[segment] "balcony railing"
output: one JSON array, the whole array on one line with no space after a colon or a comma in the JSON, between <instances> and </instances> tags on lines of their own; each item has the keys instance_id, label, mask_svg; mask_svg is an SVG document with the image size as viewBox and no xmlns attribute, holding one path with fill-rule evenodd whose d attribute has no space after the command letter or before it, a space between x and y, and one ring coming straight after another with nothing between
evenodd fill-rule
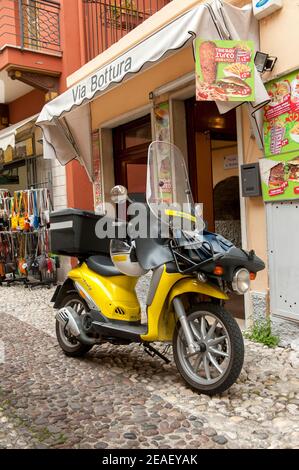
<instances>
[{"instance_id":1,"label":"balcony railing","mask_svg":"<svg viewBox=\"0 0 299 470\"><path fill-rule=\"evenodd\" d=\"M46 52L57 53L61 51L60 32L60 3L52 0L0 0L0 50L7 46L18 47L22 49L28 49L40 52Z\"/></svg>"},{"instance_id":2,"label":"balcony railing","mask_svg":"<svg viewBox=\"0 0 299 470\"><path fill-rule=\"evenodd\" d=\"M171 1L172 0L83 0L85 24L85 36L86 56L87 62L115 43L129 32Z\"/></svg>"}]
</instances>

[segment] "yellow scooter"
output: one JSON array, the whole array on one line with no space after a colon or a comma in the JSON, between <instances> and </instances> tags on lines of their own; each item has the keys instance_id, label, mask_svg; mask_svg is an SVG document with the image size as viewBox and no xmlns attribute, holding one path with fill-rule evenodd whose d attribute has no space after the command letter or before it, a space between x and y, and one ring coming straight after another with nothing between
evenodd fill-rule
<instances>
[{"instance_id":1,"label":"yellow scooter","mask_svg":"<svg viewBox=\"0 0 299 470\"><path fill-rule=\"evenodd\" d=\"M147 216L139 226L151 221L147 236L138 236L126 233L121 237L110 238L105 250L93 255L89 253L79 256L78 266L71 270L65 283L57 288L53 298L54 306L58 311L56 315L56 333L59 344L67 356L81 356L90 350L93 345L108 342L116 344L142 343L147 352L158 355L167 362L167 358L151 344L155 342L172 344L174 359L179 372L188 385L199 392L211 395L222 392L228 388L237 380L243 365L244 353L243 337L236 321L224 307L230 291L242 295L249 289L250 279L255 278L257 271L264 269L264 264L254 253L239 249L221 236L206 231L199 225L203 222L193 202L184 160L178 148L166 142L153 142L149 148L146 202ZM147 323L141 323L141 309L135 290L138 279L148 271L153 271L146 303ZM113 202L124 207L124 201L128 199L125 187L117 186L111 192ZM98 237L103 239L104 221L102 217L95 226ZM56 221L51 226L51 234L53 241L63 224ZM132 227L132 220L124 220L113 223L117 228ZM158 230L152 231L153 220L157 222ZM63 226L70 231L70 220ZM167 235L160 235L167 228ZM57 247L56 252L64 252Z\"/></svg>"}]
</instances>

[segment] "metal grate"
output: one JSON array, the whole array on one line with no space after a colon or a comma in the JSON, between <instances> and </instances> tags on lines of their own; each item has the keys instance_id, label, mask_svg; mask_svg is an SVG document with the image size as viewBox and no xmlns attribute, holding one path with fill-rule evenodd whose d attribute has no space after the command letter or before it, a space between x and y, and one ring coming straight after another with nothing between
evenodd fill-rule
<instances>
[{"instance_id":1,"label":"metal grate","mask_svg":"<svg viewBox=\"0 0 299 470\"><path fill-rule=\"evenodd\" d=\"M144 21L171 1L172 0L83 0L85 27L85 36L86 58L89 61L112 45Z\"/></svg>"},{"instance_id":2,"label":"metal grate","mask_svg":"<svg viewBox=\"0 0 299 470\"><path fill-rule=\"evenodd\" d=\"M4 2L0 1L0 49L6 46L15 46L24 49L32 49L41 52L51 52L55 53L60 52L61 48L60 31L60 3L52 0L12 0Z\"/></svg>"}]
</instances>

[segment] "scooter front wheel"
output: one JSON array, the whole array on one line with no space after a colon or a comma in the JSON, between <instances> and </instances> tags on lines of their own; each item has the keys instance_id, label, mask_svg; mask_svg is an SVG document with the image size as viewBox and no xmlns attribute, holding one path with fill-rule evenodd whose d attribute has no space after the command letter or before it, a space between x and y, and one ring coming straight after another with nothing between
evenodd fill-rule
<instances>
[{"instance_id":1,"label":"scooter front wheel","mask_svg":"<svg viewBox=\"0 0 299 470\"><path fill-rule=\"evenodd\" d=\"M88 352L93 346L83 344L78 341L75 337L69 336L62 325L56 319L56 336L59 344L64 353L68 356L74 357L78 357L82 356ZM84 300L75 292L66 296L61 303L61 307L72 307L80 316L90 310Z\"/></svg>"},{"instance_id":2,"label":"scooter front wheel","mask_svg":"<svg viewBox=\"0 0 299 470\"><path fill-rule=\"evenodd\" d=\"M241 331L235 319L222 306L210 303L201 303L190 310L187 317L195 340L198 345L198 350L195 354L189 351L183 330L179 321L173 335L173 349L174 359L179 372L188 385L195 390L201 393L209 395L214 395L223 392L235 383L241 372L244 360L244 343Z\"/></svg>"}]
</instances>

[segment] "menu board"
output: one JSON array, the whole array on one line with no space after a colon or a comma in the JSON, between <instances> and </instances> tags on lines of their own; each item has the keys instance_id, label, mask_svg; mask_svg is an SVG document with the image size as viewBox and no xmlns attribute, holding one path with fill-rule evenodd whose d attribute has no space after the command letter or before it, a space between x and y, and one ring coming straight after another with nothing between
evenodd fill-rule
<instances>
[{"instance_id":1,"label":"menu board","mask_svg":"<svg viewBox=\"0 0 299 470\"><path fill-rule=\"evenodd\" d=\"M243 102L254 101L255 97L254 80L254 43L250 41L205 40L198 38L195 42L196 74L196 99L199 101L232 101Z\"/></svg>"},{"instance_id":2,"label":"menu board","mask_svg":"<svg viewBox=\"0 0 299 470\"><path fill-rule=\"evenodd\" d=\"M299 71L287 75L277 80L271 81L266 85L271 101L264 109L264 134L265 158L260 161L261 176L264 201L290 200L299 198Z\"/></svg>"}]
</instances>

